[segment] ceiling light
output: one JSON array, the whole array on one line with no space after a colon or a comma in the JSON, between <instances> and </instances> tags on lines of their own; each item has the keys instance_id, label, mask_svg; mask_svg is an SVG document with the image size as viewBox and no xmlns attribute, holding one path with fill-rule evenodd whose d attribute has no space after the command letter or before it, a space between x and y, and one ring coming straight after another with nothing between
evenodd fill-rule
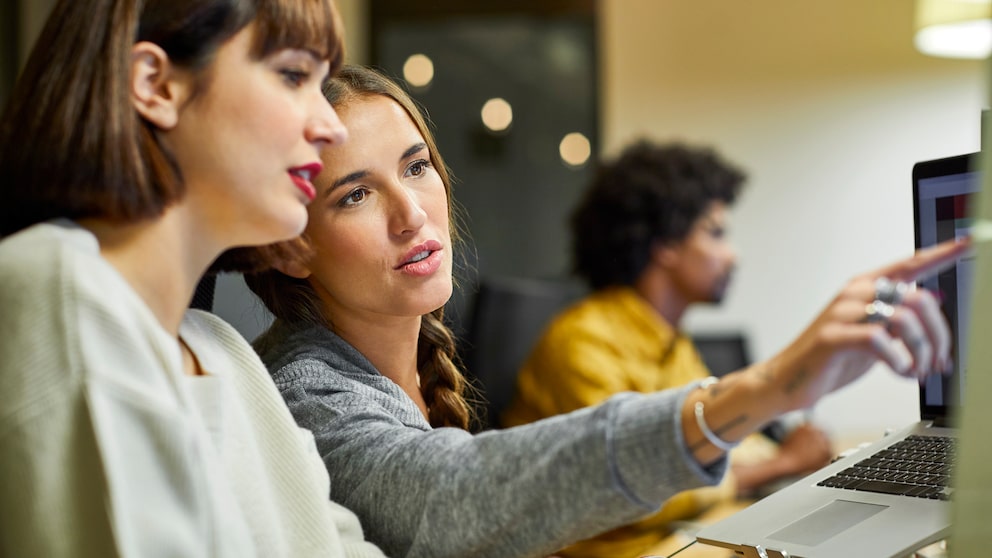
<instances>
[{"instance_id":1,"label":"ceiling light","mask_svg":"<svg viewBox=\"0 0 992 558\"><path fill-rule=\"evenodd\" d=\"M941 57L980 59L988 57L992 49L992 0L917 0L916 9L916 32L914 40L917 49L925 54Z\"/></svg>"}]
</instances>

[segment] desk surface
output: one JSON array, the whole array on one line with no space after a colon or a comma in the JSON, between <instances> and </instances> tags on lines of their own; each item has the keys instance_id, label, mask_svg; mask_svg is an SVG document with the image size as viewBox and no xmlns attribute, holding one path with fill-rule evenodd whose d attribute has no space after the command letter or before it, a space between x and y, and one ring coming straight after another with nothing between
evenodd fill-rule
<instances>
[{"instance_id":1,"label":"desk surface","mask_svg":"<svg viewBox=\"0 0 992 558\"><path fill-rule=\"evenodd\" d=\"M650 550L646 555L651 556L668 557L677 552L677 558L726 558L735 557L734 552L728 549L699 543L692 544L680 552L678 551L695 540L692 525L699 527L716 522L748 506L751 502L745 501L737 501L718 504L701 515L684 529L675 532Z\"/></svg>"},{"instance_id":2,"label":"desk surface","mask_svg":"<svg viewBox=\"0 0 992 558\"><path fill-rule=\"evenodd\" d=\"M644 557L673 558L741 558L731 550L719 547L697 543L687 546L694 541L694 531L692 525L700 526L710 524L720 520L746 507L750 502L743 501L719 504L702 515L685 529L672 534L645 554ZM942 541L928 546L915 552L906 558L947 558L946 542Z\"/></svg>"}]
</instances>

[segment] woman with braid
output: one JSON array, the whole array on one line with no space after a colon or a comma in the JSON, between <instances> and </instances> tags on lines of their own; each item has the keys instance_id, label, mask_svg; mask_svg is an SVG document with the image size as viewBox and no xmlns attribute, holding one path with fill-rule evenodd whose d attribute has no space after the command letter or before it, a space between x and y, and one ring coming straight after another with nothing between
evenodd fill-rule
<instances>
[{"instance_id":1,"label":"woman with braid","mask_svg":"<svg viewBox=\"0 0 992 558\"><path fill-rule=\"evenodd\" d=\"M967 246L949 243L851 280L794 342L772 358L719 380L651 394L620 394L597 406L514 428L474 435L468 432L469 408L464 399L465 382L455 362L452 336L442 322L442 308L452 293L452 252L457 236L452 227L451 184L441 156L418 108L397 85L372 70L347 66L324 90L349 133L349 141L322 149L325 170L315 180L317 193L303 237L283 249L276 270L246 277L249 285L278 319L254 344L298 423L313 432L330 475L335 499L358 513L369 538L394 557L537 557L651 513L676 492L719 482L726 469L726 449L784 412L810 406L825 395L852 382L880 360L905 377L946 369L950 333L933 296L923 290L900 289L901 300L894 302L876 281L881 278L907 283L955 259Z\"/></svg>"}]
</instances>

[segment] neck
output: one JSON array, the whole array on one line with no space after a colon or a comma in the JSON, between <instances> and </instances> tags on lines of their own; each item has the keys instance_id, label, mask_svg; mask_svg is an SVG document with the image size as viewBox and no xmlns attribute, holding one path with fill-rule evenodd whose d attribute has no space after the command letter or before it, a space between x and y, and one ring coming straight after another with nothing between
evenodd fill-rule
<instances>
[{"instance_id":1,"label":"neck","mask_svg":"<svg viewBox=\"0 0 992 558\"><path fill-rule=\"evenodd\" d=\"M165 330L177 336L180 324L200 278L212 261L222 251L219 247L213 250L206 247L211 244L199 235L195 227L190 225L181 204L169 207L161 217L133 223L121 224L99 219L84 220L79 223L92 232L98 239L102 256L119 271L151 310Z\"/></svg>"},{"instance_id":2,"label":"neck","mask_svg":"<svg viewBox=\"0 0 992 558\"><path fill-rule=\"evenodd\" d=\"M420 390L417 363L418 344L422 317L406 317L387 320L375 319L364 320L360 317L350 316L344 319L332 318L333 329L335 333L354 347L368 359L382 375L396 383L418 406L426 418L427 414L426 404Z\"/></svg>"},{"instance_id":3,"label":"neck","mask_svg":"<svg viewBox=\"0 0 992 558\"><path fill-rule=\"evenodd\" d=\"M681 327L681 321L690 303L671 282L667 275L660 271L649 267L638 279L633 286L636 292L652 306L666 322L678 331Z\"/></svg>"}]
</instances>

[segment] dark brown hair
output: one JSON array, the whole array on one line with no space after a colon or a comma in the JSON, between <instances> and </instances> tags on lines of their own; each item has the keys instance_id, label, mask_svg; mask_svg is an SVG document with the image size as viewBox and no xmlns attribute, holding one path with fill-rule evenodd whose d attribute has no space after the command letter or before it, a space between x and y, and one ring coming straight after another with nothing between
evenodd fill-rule
<instances>
[{"instance_id":1,"label":"dark brown hair","mask_svg":"<svg viewBox=\"0 0 992 558\"><path fill-rule=\"evenodd\" d=\"M0 119L0 238L43 220L59 217L78 218L97 217L129 223L158 216L167 206L181 199L185 192L180 169L159 140L158 128L142 119L130 102L130 59L132 46L139 41L154 42L168 54L172 63L197 73L196 94L209 84L210 63L218 47L250 23L256 23L252 55L259 59L283 48L307 48L330 60L334 70L343 59L339 20L329 0L59 0L44 27Z\"/></svg>"},{"instance_id":2,"label":"dark brown hair","mask_svg":"<svg viewBox=\"0 0 992 558\"><path fill-rule=\"evenodd\" d=\"M421 389L428 407L428 419L433 427L450 426L467 428L472 418L470 407L465 398L468 385L457 363L454 337L443 321L443 306L422 317L418 346L418 371L421 381ZM378 96L384 96L397 102L408 114L424 139L429 151L432 164L439 174L447 193L452 242L456 244L459 239L457 212L451 196L451 179L447 168L438 150L432 133L419 107L399 85L374 69L357 66L345 66L324 88L325 95L336 109L355 100ZM274 269L262 272L245 274L245 280L249 287L278 319L291 323L309 323L333 329L323 314L321 301L308 281L290 277ZM287 261L311 258L304 235L298 239L269 248L266 255L271 265L273 258Z\"/></svg>"}]
</instances>

